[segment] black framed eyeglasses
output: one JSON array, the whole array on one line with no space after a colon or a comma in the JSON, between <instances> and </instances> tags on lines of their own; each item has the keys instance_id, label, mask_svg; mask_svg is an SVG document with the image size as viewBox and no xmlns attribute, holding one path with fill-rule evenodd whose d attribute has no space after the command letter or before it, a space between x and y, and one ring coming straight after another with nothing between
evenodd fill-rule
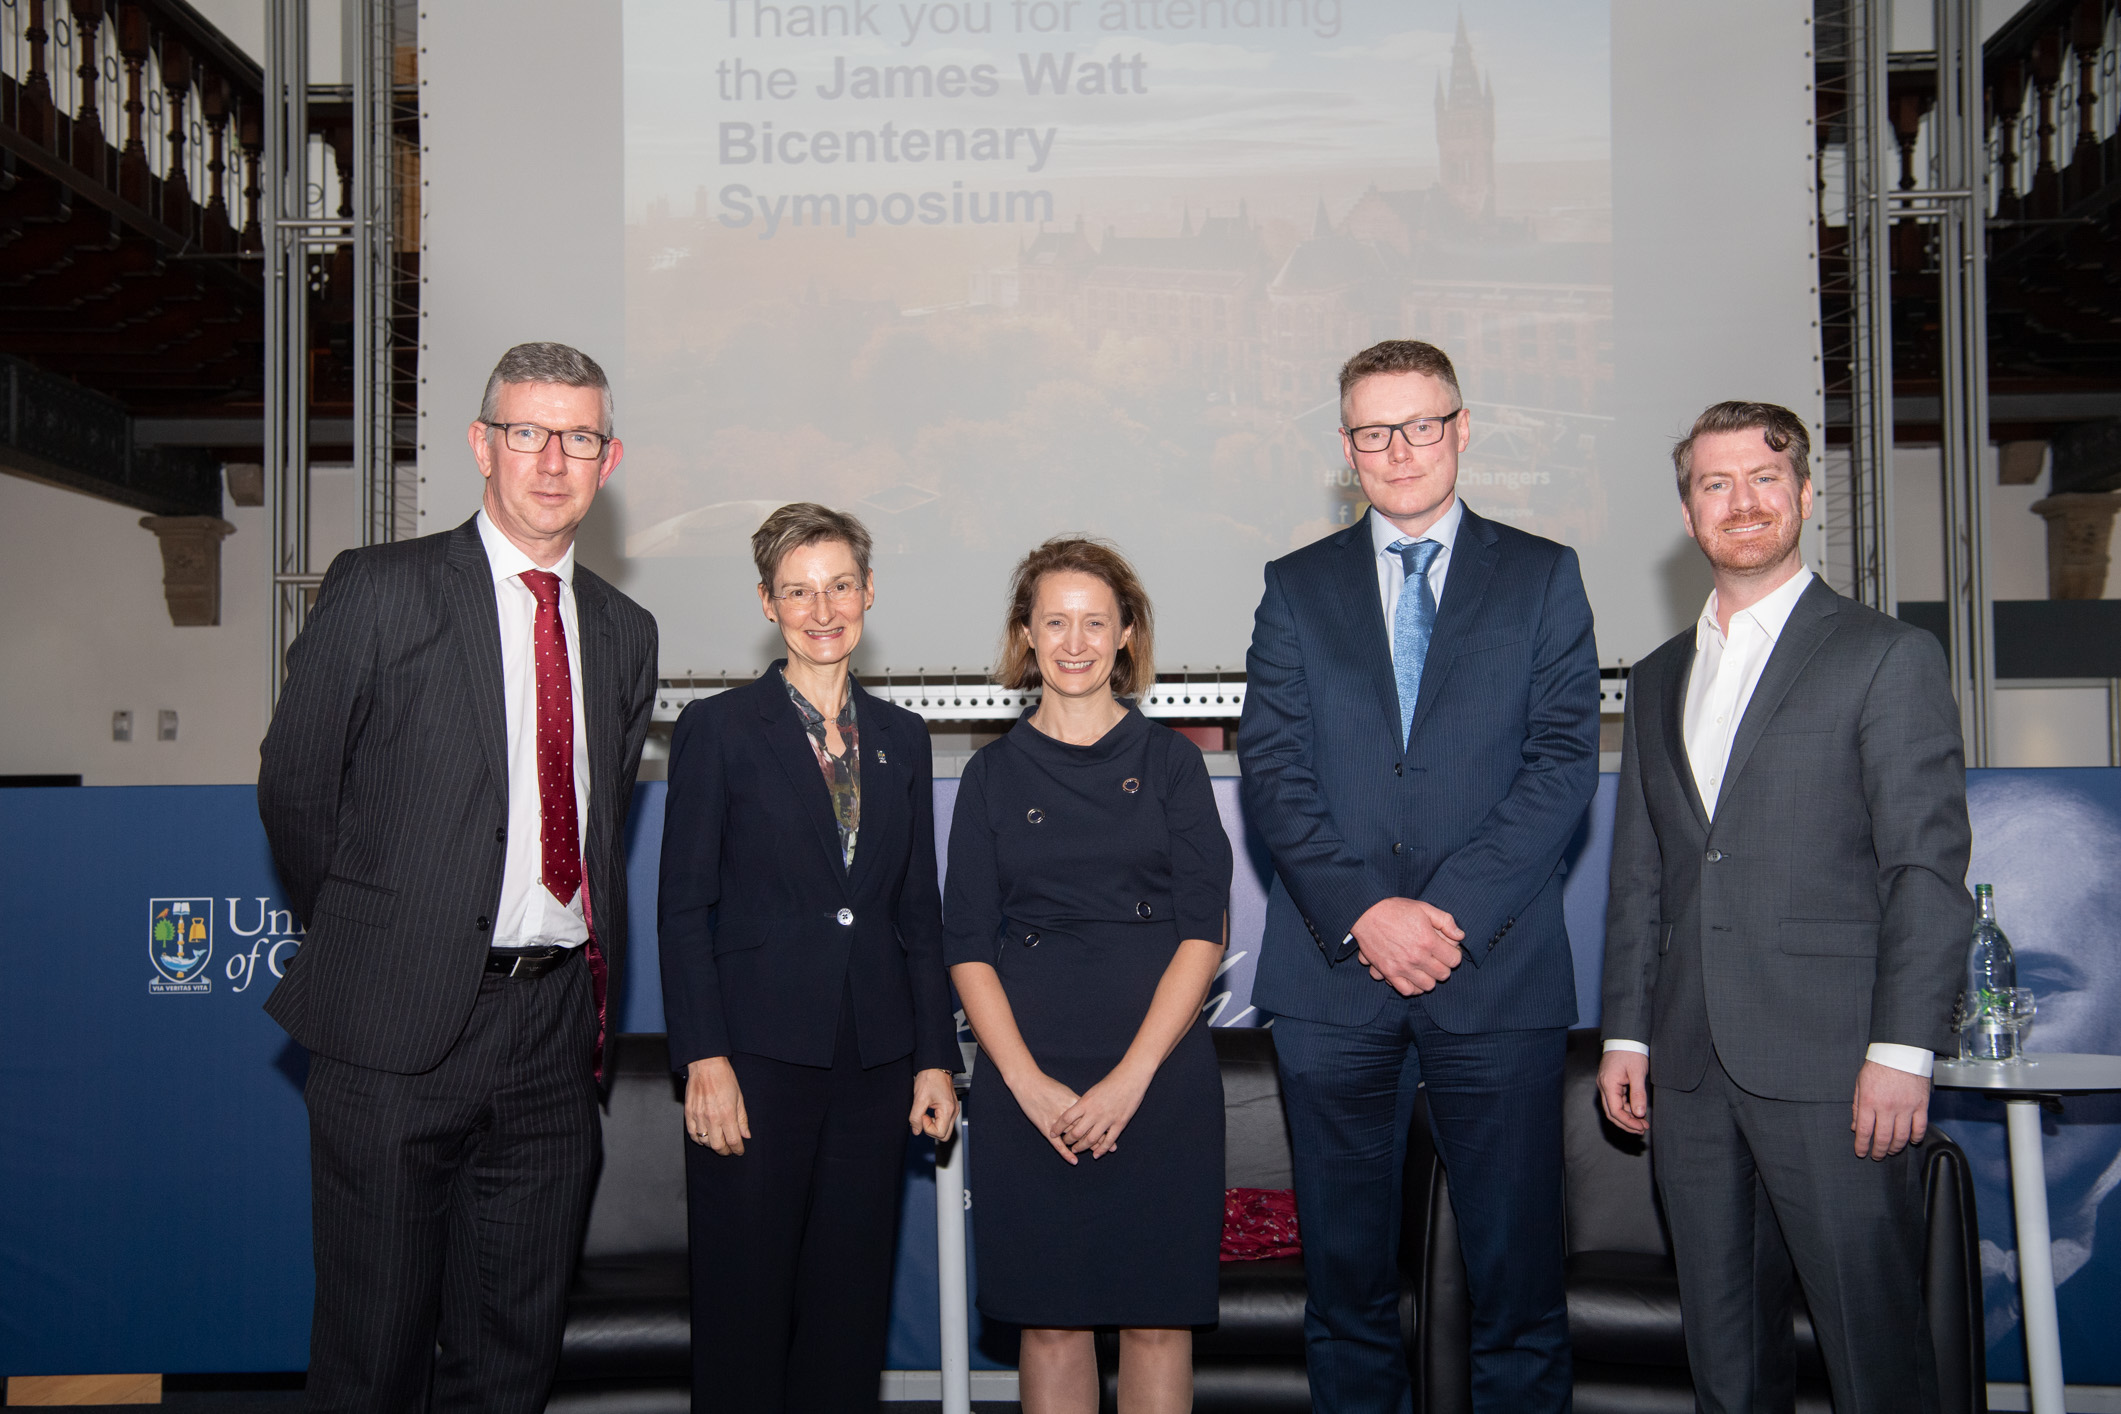
<instances>
[{"instance_id":1,"label":"black framed eyeglasses","mask_svg":"<svg viewBox=\"0 0 2121 1414\"><path fill-rule=\"evenodd\" d=\"M1442 440L1448 427L1466 410L1462 407L1449 414L1436 417L1423 417L1396 424L1374 424L1342 429L1356 449L1368 453L1382 452L1389 448L1394 432L1398 433L1411 449L1432 445Z\"/></svg>"},{"instance_id":2,"label":"black framed eyeglasses","mask_svg":"<svg viewBox=\"0 0 2121 1414\"><path fill-rule=\"evenodd\" d=\"M573 459L592 460L599 458L612 438L603 434L578 429L566 430L551 429L535 423L521 422L517 423L489 423L485 424L500 433L504 444L512 451L527 454L541 453L554 435L560 437L563 454Z\"/></svg>"}]
</instances>

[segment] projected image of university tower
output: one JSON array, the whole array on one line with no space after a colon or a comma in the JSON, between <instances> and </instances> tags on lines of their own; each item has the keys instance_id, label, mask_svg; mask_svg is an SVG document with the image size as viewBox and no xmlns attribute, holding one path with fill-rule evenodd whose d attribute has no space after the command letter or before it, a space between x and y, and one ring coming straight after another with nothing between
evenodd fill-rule
<instances>
[{"instance_id":1,"label":"projected image of university tower","mask_svg":"<svg viewBox=\"0 0 2121 1414\"><path fill-rule=\"evenodd\" d=\"M1197 514L1202 487L1217 487L1221 549L1272 557L1355 519L1363 501L1337 450L1336 370L1352 352L1385 337L1425 338L1452 354L1477 431L1459 485L1481 512L1572 543L1595 539L1606 530L1598 453L1613 389L1610 182L1606 161L1497 164L1497 131L1510 114L1459 21L1448 69L1434 81L1433 180L1338 185L1338 198L1297 174L1266 174L1223 199L1183 202L1160 234L1134 195L1105 222L1092 199L1058 198L1064 222L1009 221L1000 199L934 231L812 223L731 230L704 186L689 217L657 200L629 231L629 555L730 555L769 505L757 488L792 484L868 516L882 552L999 551L1064 526L1175 523Z\"/></svg>"}]
</instances>

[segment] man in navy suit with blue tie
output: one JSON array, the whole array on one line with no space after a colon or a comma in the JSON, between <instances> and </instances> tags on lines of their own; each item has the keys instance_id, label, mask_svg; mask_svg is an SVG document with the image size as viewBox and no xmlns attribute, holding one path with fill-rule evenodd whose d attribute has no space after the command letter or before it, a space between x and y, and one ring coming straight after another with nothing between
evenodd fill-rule
<instances>
[{"instance_id":1,"label":"man in navy suit with blue tie","mask_svg":"<svg viewBox=\"0 0 2121 1414\"><path fill-rule=\"evenodd\" d=\"M1563 919L1561 858L1596 789L1599 684L1591 615L1573 550L1477 515L1456 496L1458 461L1472 433L1449 357L1428 343L1390 340L1354 356L1340 372L1343 451L1371 506L1359 523L1268 565L1247 666L1249 682L1239 741L1248 816L1271 848L1276 874L1252 997L1273 1022L1291 1133L1307 1286L1307 1361L1314 1408L1332 1414L1412 1410L1398 1316L1401 1171L1417 1085L1426 1085L1435 1144L1449 1175L1472 1299L1471 1366L1475 1409L1519 1414L1570 1408L1571 1366L1564 1294L1560 1100L1566 1030L1576 1019L1574 975Z\"/></svg>"}]
</instances>

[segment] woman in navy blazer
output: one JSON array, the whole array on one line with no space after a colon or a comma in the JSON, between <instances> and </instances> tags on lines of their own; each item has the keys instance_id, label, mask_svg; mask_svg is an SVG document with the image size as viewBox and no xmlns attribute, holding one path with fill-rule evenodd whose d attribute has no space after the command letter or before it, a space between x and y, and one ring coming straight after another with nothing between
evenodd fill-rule
<instances>
[{"instance_id":1,"label":"woman in navy blazer","mask_svg":"<svg viewBox=\"0 0 2121 1414\"><path fill-rule=\"evenodd\" d=\"M957 1108L950 1077L960 1062L941 946L929 736L920 718L863 691L848 669L874 594L869 535L856 518L807 502L780 508L753 535L761 608L781 632L789 653L753 683L689 705L673 735L660 875L659 946L672 1068L685 1075L692 1293L693 1409L723 1411L844 1410L876 1406L884 1350L906 1128L938 1139L953 1132Z\"/></svg>"}]
</instances>

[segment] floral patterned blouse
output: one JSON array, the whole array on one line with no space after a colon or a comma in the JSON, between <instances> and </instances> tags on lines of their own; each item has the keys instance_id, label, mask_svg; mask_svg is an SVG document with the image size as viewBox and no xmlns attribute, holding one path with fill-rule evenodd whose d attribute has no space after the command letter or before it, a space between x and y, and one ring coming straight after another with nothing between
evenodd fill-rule
<instances>
[{"instance_id":1,"label":"floral patterned blouse","mask_svg":"<svg viewBox=\"0 0 2121 1414\"><path fill-rule=\"evenodd\" d=\"M844 755L834 757L828 749L825 718L782 673L785 688L808 733L831 800L841 846L843 865L851 869L860 827L860 759L855 702L851 684L845 696L845 702L835 724L843 742Z\"/></svg>"}]
</instances>

